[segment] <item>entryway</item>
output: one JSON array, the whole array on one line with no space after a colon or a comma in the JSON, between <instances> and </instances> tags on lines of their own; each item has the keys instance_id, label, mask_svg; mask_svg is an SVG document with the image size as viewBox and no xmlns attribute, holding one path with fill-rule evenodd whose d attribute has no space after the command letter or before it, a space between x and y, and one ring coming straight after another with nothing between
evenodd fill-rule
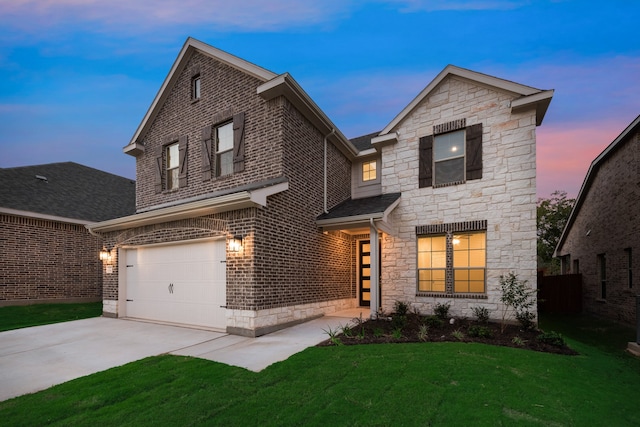
<instances>
[{"instance_id":1,"label":"entryway","mask_svg":"<svg viewBox=\"0 0 640 427\"><path fill-rule=\"evenodd\" d=\"M358 243L358 268L359 298L359 305L365 307L369 307L371 299L371 247L370 240L360 240ZM379 241L379 262L381 259L381 245ZM377 265L381 265L380 261ZM380 280L378 282L380 285Z\"/></svg>"}]
</instances>

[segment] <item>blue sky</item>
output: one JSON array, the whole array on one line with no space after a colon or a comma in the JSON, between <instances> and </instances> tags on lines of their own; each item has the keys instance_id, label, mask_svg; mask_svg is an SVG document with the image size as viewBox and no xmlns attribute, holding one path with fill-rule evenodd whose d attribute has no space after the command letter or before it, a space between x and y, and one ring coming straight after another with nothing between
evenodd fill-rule
<instances>
[{"instance_id":1,"label":"blue sky","mask_svg":"<svg viewBox=\"0 0 640 427\"><path fill-rule=\"evenodd\" d=\"M290 72L348 138L383 129L448 63L543 89L557 90L542 126L538 128L538 196L547 197L553 190L564 190L575 197L591 161L640 113L640 36L637 32L640 2L630 1L387 0L358 1L342 0L235 0L13 0L0 2L0 168L66 161L72 161L127 177L135 178L135 159L122 153L153 99L188 35L277 73Z\"/></svg>"}]
</instances>

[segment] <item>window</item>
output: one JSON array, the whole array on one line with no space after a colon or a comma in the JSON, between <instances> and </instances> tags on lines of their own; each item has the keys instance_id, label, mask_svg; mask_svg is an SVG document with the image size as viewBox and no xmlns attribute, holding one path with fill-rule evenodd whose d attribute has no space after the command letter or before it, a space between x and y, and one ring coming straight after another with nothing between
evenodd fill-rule
<instances>
[{"instance_id":1,"label":"window","mask_svg":"<svg viewBox=\"0 0 640 427\"><path fill-rule=\"evenodd\" d=\"M485 293L486 249L486 231L474 231L472 232L449 232L445 235L423 236L418 236L418 292L467 293Z\"/></svg>"},{"instance_id":2,"label":"window","mask_svg":"<svg viewBox=\"0 0 640 427\"><path fill-rule=\"evenodd\" d=\"M166 189L171 190L179 188L179 143L175 143L166 147L166 172L167 170L166 179Z\"/></svg>"},{"instance_id":3,"label":"window","mask_svg":"<svg viewBox=\"0 0 640 427\"><path fill-rule=\"evenodd\" d=\"M574 259L573 262L573 273L575 274L579 274L580 272L579 265L579 261L578 259Z\"/></svg>"},{"instance_id":4,"label":"window","mask_svg":"<svg viewBox=\"0 0 640 427\"><path fill-rule=\"evenodd\" d=\"M454 234L452 239L453 253L454 293L483 293L485 290L485 259L486 255L485 232L476 232L472 233Z\"/></svg>"},{"instance_id":5,"label":"window","mask_svg":"<svg viewBox=\"0 0 640 427\"><path fill-rule=\"evenodd\" d=\"M418 237L418 291L423 292L445 292L446 254L446 236L432 236L428 237Z\"/></svg>"},{"instance_id":6,"label":"window","mask_svg":"<svg viewBox=\"0 0 640 427\"><path fill-rule=\"evenodd\" d=\"M598 259L599 277L601 289L601 299L606 299L606 259L605 254L599 254L597 257Z\"/></svg>"},{"instance_id":7,"label":"window","mask_svg":"<svg viewBox=\"0 0 640 427\"><path fill-rule=\"evenodd\" d=\"M377 176L377 171L376 160L370 160L372 161L367 161L363 163L362 168L362 181L365 182L369 181L376 180Z\"/></svg>"},{"instance_id":8,"label":"window","mask_svg":"<svg viewBox=\"0 0 640 427\"><path fill-rule=\"evenodd\" d=\"M191 87L192 91L191 96L192 94L192 100L196 100L200 99L201 93L201 78L199 74L196 74L192 79L192 83Z\"/></svg>"},{"instance_id":9,"label":"window","mask_svg":"<svg viewBox=\"0 0 640 427\"><path fill-rule=\"evenodd\" d=\"M434 144L434 168L435 172L434 185L439 185L459 182L463 182L465 178L465 131L462 130L435 136Z\"/></svg>"},{"instance_id":10,"label":"window","mask_svg":"<svg viewBox=\"0 0 640 427\"><path fill-rule=\"evenodd\" d=\"M627 280L628 288L632 288L633 287L632 274L632 249L630 248L626 248L625 251L627 259Z\"/></svg>"},{"instance_id":11,"label":"window","mask_svg":"<svg viewBox=\"0 0 640 427\"><path fill-rule=\"evenodd\" d=\"M220 126L215 129L216 135L215 134L216 142L215 148L216 164L216 176L224 176L233 173L233 153L234 141L233 122L228 123Z\"/></svg>"},{"instance_id":12,"label":"window","mask_svg":"<svg viewBox=\"0 0 640 427\"><path fill-rule=\"evenodd\" d=\"M483 165L482 160L482 146L483 128L481 122L467 127L465 118L455 121L433 126L433 134L419 138L419 188L460 184L465 182L482 178Z\"/></svg>"}]
</instances>

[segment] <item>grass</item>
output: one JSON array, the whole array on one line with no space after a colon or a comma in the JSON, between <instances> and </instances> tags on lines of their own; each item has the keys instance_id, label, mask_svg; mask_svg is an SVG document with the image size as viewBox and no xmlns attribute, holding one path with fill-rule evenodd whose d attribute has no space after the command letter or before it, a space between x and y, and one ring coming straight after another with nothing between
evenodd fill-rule
<instances>
[{"instance_id":1,"label":"grass","mask_svg":"<svg viewBox=\"0 0 640 427\"><path fill-rule=\"evenodd\" d=\"M14 306L0 307L0 332L9 330L81 319L100 316L102 313L102 302L95 302L93 303L67 304L37 304L25 306Z\"/></svg>"},{"instance_id":2,"label":"grass","mask_svg":"<svg viewBox=\"0 0 640 427\"><path fill-rule=\"evenodd\" d=\"M560 330L581 356L566 356L472 343L431 343L320 347L310 348L259 373L204 360L174 356L152 357L62 384L38 393L0 402L0 417L4 426L56 425L61 426L139 426L154 425L171 426L214 425L240 426L261 425L504 425L543 426L598 425L639 426L637 386L640 381L640 361L619 351L617 340L614 348L578 341L576 337L598 342L600 330L586 329L579 324ZM542 324L554 324L559 320L552 319Z\"/></svg>"}]
</instances>

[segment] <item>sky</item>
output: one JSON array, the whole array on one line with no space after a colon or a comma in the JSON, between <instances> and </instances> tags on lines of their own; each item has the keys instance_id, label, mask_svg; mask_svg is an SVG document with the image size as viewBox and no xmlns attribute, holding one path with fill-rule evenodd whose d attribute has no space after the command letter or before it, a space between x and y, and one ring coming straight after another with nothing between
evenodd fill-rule
<instances>
[{"instance_id":1,"label":"sky","mask_svg":"<svg viewBox=\"0 0 640 427\"><path fill-rule=\"evenodd\" d=\"M640 35L637 31L640 2L633 0L267 0L0 0L0 168L70 161L135 179L135 159L121 151L132 137L188 36L193 37L278 74L289 72L345 135L351 138L383 129L448 63L541 89L556 89L542 126L537 128L537 196L548 197L554 190L566 191L569 197L576 197L591 161L640 114Z\"/></svg>"}]
</instances>

